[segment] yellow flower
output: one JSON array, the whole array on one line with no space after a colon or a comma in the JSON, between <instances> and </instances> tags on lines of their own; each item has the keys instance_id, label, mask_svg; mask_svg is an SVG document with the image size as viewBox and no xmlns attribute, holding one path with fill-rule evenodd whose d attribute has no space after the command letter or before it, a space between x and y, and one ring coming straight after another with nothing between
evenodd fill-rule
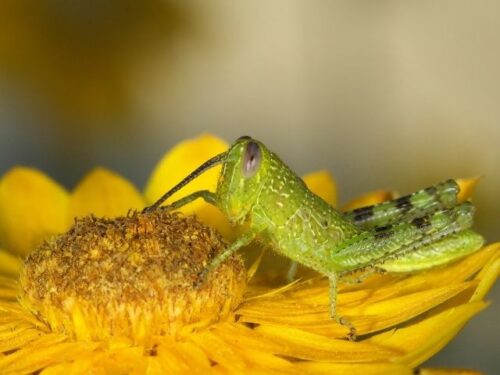
<instances>
[{"instance_id":1,"label":"yellow flower","mask_svg":"<svg viewBox=\"0 0 500 375\"><path fill-rule=\"evenodd\" d=\"M359 338L354 343L345 339L347 330L330 319L328 313L328 282L317 275L289 284L273 285L264 274L253 278L258 261L249 268L249 282L240 257L234 256L212 275L202 287L194 288L195 277L206 264L209 254L216 254L226 243L217 232L190 217L161 211L144 214L128 211L139 209L152 202L200 163L228 147L222 140L207 135L180 144L164 157L153 172L143 196L125 179L105 169L95 169L70 193L38 171L26 168L15 168L2 177L0 187L0 373L82 374L169 373L370 374L381 373L408 374L446 345L472 317L486 307L485 296L498 277L500 244L492 244L466 258L442 268L407 276L373 275L360 284L342 284L338 299L339 309L357 328ZM183 213L196 213L203 222L215 227L229 239L236 236L218 211L202 202L195 202L183 209ZM327 172L317 172L304 177L309 186L331 203L335 203L335 185ZM201 176L172 199L202 188L214 188L217 176L216 170ZM371 203L390 197L387 193L377 192L350 204ZM466 191L474 181L465 180L460 182ZM441 373L428 368L421 373ZM74 217L95 214L75 221Z\"/></svg>"}]
</instances>

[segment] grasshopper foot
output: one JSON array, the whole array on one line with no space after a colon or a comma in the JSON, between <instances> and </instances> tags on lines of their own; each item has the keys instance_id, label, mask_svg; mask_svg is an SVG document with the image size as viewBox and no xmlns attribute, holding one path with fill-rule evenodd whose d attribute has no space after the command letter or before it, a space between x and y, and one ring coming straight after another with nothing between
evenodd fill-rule
<instances>
[{"instance_id":1,"label":"grasshopper foot","mask_svg":"<svg viewBox=\"0 0 500 375\"><path fill-rule=\"evenodd\" d=\"M356 341L357 335L357 331L353 324L343 317L340 317L339 316L338 321L339 324L344 326L349 329L349 333L347 335L349 341Z\"/></svg>"}]
</instances>

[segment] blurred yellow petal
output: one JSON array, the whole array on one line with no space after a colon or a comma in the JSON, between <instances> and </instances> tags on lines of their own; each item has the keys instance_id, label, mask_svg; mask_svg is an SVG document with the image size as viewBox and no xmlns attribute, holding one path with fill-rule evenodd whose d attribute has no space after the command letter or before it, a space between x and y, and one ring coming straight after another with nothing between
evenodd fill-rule
<instances>
[{"instance_id":1,"label":"blurred yellow petal","mask_svg":"<svg viewBox=\"0 0 500 375\"><path fill-rule=\"evenodd\" d=\"M418 321L405 327L393 330L374 336L368 340L381 346L404 352L406 354L395 361L401 363L413 368L419 365L443 348L458 332L467 321L486 307L485 302L474 302L446 310L436 315Z\"/></svg>"},{"instance_id":2,"label":"blurred yellow petal","mask_svg":"<svg viewBox=\"0 0 500 375\"><path fill-rule=\"evenodd\" d=\"M222 139L206 134L197 138L185 141L178 144L163 157L154 169L146 186L144 195L148 205L153 203L195 169L210 158L227 150L228 146ZM226 237L232 237L232 233L228 222L218 209L200 199L181 208L180 211L188 215L195 214L203 222L218 229ZM217 166L207 171L195 179L170 198L167 202L172 202L199 190L206 190L215 191L221 166Z\"/></svg>"},{"instance_id":3,"label":"blurred yellow petal","mask_svg":"<svg viewBox=\"0 0 500 375\"><path fill-rule=\"evenodd\" d=\"M304 372L302 373L311 373L317 375L365 375L378 375L382 374L387 375L414 375L413 369L399 364L385 363L353 364L325 363L327 362L302 362L295 365Z\"/></svg>"},{"instance_id":4,"label":"blurred yellow petal","mask_svg":"<svg viewBox=\"0 0 500 375\"><path fill-rule=\"evenodd\" d=\"M488 246L493 252L493 256L489 261L481 270L475 278L476 279L481 281L469 301L474 302L482 300L493 286L498 278L500 271L500 243L496 243Z\"/></svg>"},{"instance_id":5,"label":"blurred yellow petal","mask_svg":"<svg viewBox=\"0 0 500 375\"><path fill-rule=\"evenodd\" d=\"M19 257L13 255L9 253L4 250L0 250L0 274L9 275L13 276L18 275L22 265L22 262Z\"/></svg>"},{"instance_id":6,"label":"blurred yellow petal","mask_svg":"<svg viewBox=\"0 0 500 375\"><path fill-rule=\"evenodd\" d=\"M17 166L4 175L0 183L0 240L6 249L16 254L25 255L47 238L55 234L63 232L67 229L66 214L68 199L68 194L61 186L42 173L34 169Z\"/></svg>"},{"instance_id":7,"label":"blurred yellow petal","mask_svg":"<svg viewBox=\"0 0 500 375\"><path fill-rule=\"evenodd\" d=\"M458 179L456 180L460 188L460 190L458 196L458 200L459 202L463 202L471 198L475 188L477 185L480 179L480 177L473 177L471 178L464 178Z\"/></svg>"},{"instance_id":8,"label":"blurred yellow petal","mask_svg":"<svg viewBox=\"0 0 500 375\"><path fill-rule=\"evenodd\" d=\"M11 276L6 276L0 275L0 301L17 301L18 296L19 294L18 285ZM0 309L0 317L2 313L1 306ZM1 321L1 316L0 319Z\"/></svg>"},{"instance_id":9,"label":"blurred yellow petal","mask_svg":"<svg viewBox=\"0 0 500 375\"><path fill-rule=\"evenodd\" d=\"M419 369L418 374L421 375L482 375L482 373L480 372L468 369L462 369L442 368L421 368L423 369Z\"/></svg>"},{"instance_id":10,"label":"blurred yellow petal","mask_svg":"<svg viewBox=\"0 0 500 375\"><path fill-rule=\"evenodd\" d=\"M352 200L343 206L342 209L344 211L349 211L358 208L377 204L381 202L394 199L397 196L394 192L382 190L377 190L379 191L374 191L360 196Z\"/></svg>"},{"instance_id":11,"label":"blurred yellow petal","mask_svg":"<svg viewBox=\"0 0 500 375\"><path fill-rule=\"evenodd\" d=\"M83 179L77 186L71 195L69 202L68 215L68 220L72 223L74 217L80 217L92 214L101 217L115 217L126 214L129 210L134 209L138 210L144 208L144 202L140 194L134 186L128 181L119 175L113 172L103 168L96 168L86 175Z\"/></svg>"},{"instance_id":12,"label":"blurred yellow petal","mask_svg":"<svg viewBox=\"0 0 500 375\"><path fill-rule=\"evenodd\" d=\"M330 172L326 171L318 171L304 175L303 179L309 189L319 196L332 206L337 206L337 191L335 182Z\"/></svg>"}]
</instances>

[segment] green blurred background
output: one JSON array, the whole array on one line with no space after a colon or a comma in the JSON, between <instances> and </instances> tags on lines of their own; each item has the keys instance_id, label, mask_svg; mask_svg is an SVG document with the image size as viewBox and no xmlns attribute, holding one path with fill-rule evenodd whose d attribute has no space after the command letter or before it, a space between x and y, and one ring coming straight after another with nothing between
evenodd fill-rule
<instances>
[{"instance_id":1,"label":"green blurred background","mask_svg":"<svg viewBox=\"0 0 500 375\"><path fill-rule=\"evenodd\" d=\"M18 163L38 167L70 188L90 169L99 164L115 170L142 187L156 161L175 143L206 131L230 140L247 133L263 141L299 173L326 168L330 169L338 181L341 203L369 190L387 188L406 193L450 177L483 176L474 198L478 208L477 227L491 241L500 239L498 225L500 176L497 165L500 158L500 3L495 1L262 1L242 2L224 1L97 0L80 1L46 0L0 1L0 174ZM459 337L429 363L436 365L472 367L493 374L498 368L500 291L498 287L489 295L498 302L469 324Z\"/></svg>"}]
</instances>

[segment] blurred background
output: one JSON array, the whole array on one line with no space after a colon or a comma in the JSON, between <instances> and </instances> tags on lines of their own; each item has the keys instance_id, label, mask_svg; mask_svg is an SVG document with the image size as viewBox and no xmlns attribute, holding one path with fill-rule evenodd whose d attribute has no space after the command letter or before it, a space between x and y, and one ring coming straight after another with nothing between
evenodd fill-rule
<instances>
[{"instance_id":1,"label":"blurred background","mask_svg":"<svg viewBox=\"0 0 500 375\"><path fill-rule=\"evenodd\" d=\"M500 240L498 224L500 175L497 166L500 159L500 5L497 1L302 1L298 0L237 2L228 1L106 0L69 1L55 0L0 1L0 175L16 164L36 166L71 189L89 169L100 164L121 173L142 189L153 166L170 147L181 140L209 131L230 141L245 133L262 140L300 174L327 167L337 179L341 203L372 189L391 189L406 193L450 177L483 176L474 198L478 208L477 229L491 241ZM500 291L498 285L489 297L497 302L467 325L459 337L429 363L433 365L469 367L491 373L498 369Z\"/></svg>"}]
</instances>

